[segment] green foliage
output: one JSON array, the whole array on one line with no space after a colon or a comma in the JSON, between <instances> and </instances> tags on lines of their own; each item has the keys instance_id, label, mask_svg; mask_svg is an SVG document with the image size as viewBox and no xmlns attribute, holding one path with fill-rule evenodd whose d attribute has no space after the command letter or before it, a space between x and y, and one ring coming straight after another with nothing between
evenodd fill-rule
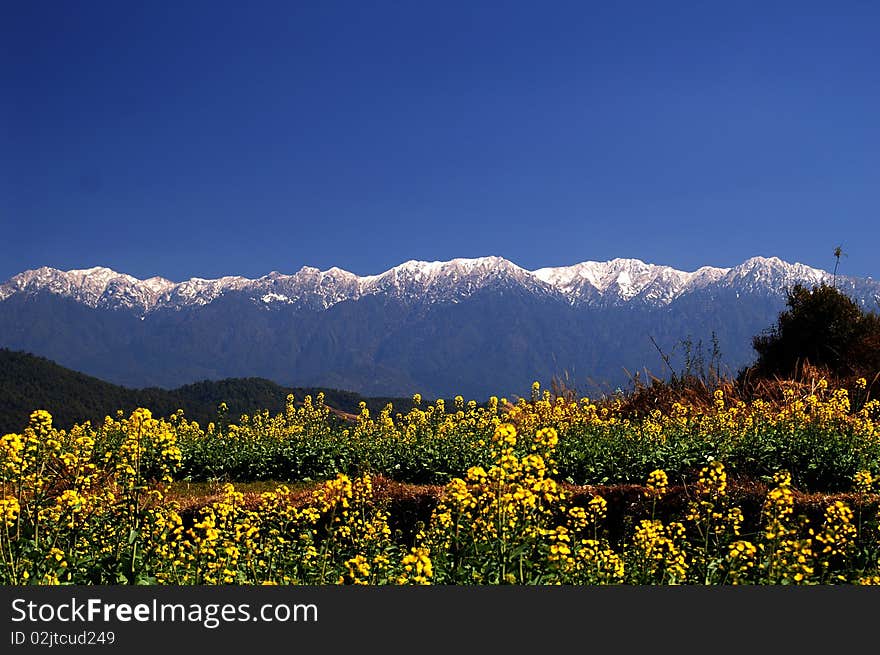
<instances>
[{"instance_id":1,"label":"green foliage","mask_svg":"<svg viewBox=\"0 0 880 655\"><path fill-rule=\"evenodd\" d=\"M542 397L536 392L531 402L520 399L515 407L493 400L483 406L459 398L421 408L421 400L410 399L372 411L365 400L359 403L351 420L343 420L329 406L325 395L292 394L277 413L267 409L243 414L213 404L217 396L238 398L239 407L261 402L262 394L278 388L258 379L189 385L186 395L212 405L202 416L167 409L178 405L179 398L155 412L168 417L182 454L176 478L194 481L321 480L343 473L353 475L369 472L407 483L442 483L464 475L472 466L488 466L486 444L499 420L511 420L535 427L554 427L560 435L556 456L559 479L576 484L637 483L655 469L663 469L677 482L711 461L723 461L732 474L760 479L782 469L791 471L795 484L811 490L843 490L857 470L880 471L880 444L875 427L880 416L877 401L865 401L865 386L854 389L851 398L846 390L829 391L825 382L817 395L786 394L781 406L758 402L742 405L685 407L676 402L664 412L629 413L621 399L598 406L588 400ZM118 426L127 406L100 407L99 403L119 402L112 392L131 392L68 372L70 379L58 375L55 365L42 360L52 374L42 376L57 385L70 400L47 401L43 407L95 412L92 422L98 460L118 449L122 432ZM24 367L6 366L5 379L41 379L31 357L6 352L7 361L23 360ZM78 399L89 400L75 390L82 377L86 379L80 391L93 390L95 405L76 405ZM18 389L20 405L34 392ZM6 429L19 432L21 424ZM107 423L103 415L117 418Z\"/></svg>"},{"instance_id":2,"label":"green foliage","mask_svg":"<svg viewBox=\"0 0 880 655\"><path fill-rule=\"evenodd\" d=\"M685 485L672 485L664 470L654 470L639 484L627 489L571 488L556 482L556 449L561 440L554 426L520 431L513 424L485 421L488 411L456 412L453 419L488 437L477 442L485 463L429 492L435 499L421 519L400 514L410 490L389 491L388 480L341 475L297 492L284 484L254 496L229 483L196 506L181 507L167 485L180 466L180 438L191 425L177 415L174 423L153 419L148 409L137 409L129 418L107 419L99 432L83 425L69 432L55 429L47 412L35 411L24 433L0 436L0 585L118 584L482 584L880 584L877 477L860 469L845 486L846 493L833 496L801 495L788 471L777 470L766 486L745 492L728 477L728 466L714 458L696 470ZM270 439L310 432L326 417L326 408L305 400L300 408L287 404L284 415L261 427L283 431ZM826 403L818 399L807 403L832 424L845 415L845 394L835 392ZM403 427L452 426L438 406L398 421ZM795 401L774 422L779 431L802 427L811 415ZM726 411L719 396L711 431L725 424L734 429L740 407ZM253 436L233 425L214 434L233 442ZM364 411L357 424L364 440L379 433ZM392 430L383 413L378 430ZM551 418L540 408L531 418Z\"/></svg>"},{"instance_id":3,"label":"green foliage","mask_svg":"<svg viewBox=\"0 0 880 655\"><path fill-rule=\"evenodd\" d=\"M759 377L794 377L805 363L828 370L835 376L843 377L872 374L880 368L880 351L876 347L880 342L880 318L876 314L864 311L858 303L834 287L824 284L811 288L798 284L788 292L787 305L788 309L780 313L776 325L763 334L754 337L753 346L760 357L747 373Z\"/></svg>"}]
</instances>

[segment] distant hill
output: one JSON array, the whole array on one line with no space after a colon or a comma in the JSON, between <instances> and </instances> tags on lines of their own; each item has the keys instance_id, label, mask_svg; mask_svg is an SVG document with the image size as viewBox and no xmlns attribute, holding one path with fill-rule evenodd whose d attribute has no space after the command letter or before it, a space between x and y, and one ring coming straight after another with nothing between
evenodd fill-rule
<instances>
[{"instance_id":1,"label":"distant hill","mask_svg":"<svg viewBox=\"0 0 880 655\"><path fill-rule=\"evenodd\" d=\"M63 367L48 359L23 352L0 348L0 434L22 431L31 412L39 408L51 412L56 426L66 428L86 420L97 422L120 409L127 413L140 406L148 408L157 416L167 416L179 409L183 409L187 417L203 425L217 418L217 407L222 401L228 405L230 418L236 419L242 414L267 409L274 413L283 409L287 395L292 393L300 403L305 396L324 392L326 404L340 412L357 413L361 401L365 401L372 412L377 412L390 401L398 411L408 411L413 404L410 398L367 398L355 393L336 389L304 388L288 388L262 378L242 378L199 382L171 390L156 388L132 389L116 385Z\"/></svg>"}]
</instances>

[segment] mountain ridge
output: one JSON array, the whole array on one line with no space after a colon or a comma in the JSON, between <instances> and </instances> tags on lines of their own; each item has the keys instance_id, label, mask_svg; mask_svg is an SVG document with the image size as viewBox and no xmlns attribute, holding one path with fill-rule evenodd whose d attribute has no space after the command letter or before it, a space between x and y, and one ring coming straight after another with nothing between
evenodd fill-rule
<instances>
[{"instance_id":1,"label":"mountain ridge","mask_svg":"<svg viewBox=\"0 0 880 655\"><path fill-rule=\"evenodd\" d=\"M194 277L179 283L157 276L143 280L101 266L65 271L46 266L21 272L0 284L0 302L15 294L45 291L73 298L88 307L135 310L146 316L155 311L208 304L227 293L243 293L266 305L299 304L326 309L337 303L377 294L395 294L401 297L432 302L454 301L494 282L515 283L532 292L554 296L573 305L586 305L608 303L623 304L637 299L655 305L667 304L684 294L713 285L732 286L749 278L766 279L768 284L803 282L811 283L830 282L832 273L798 263L788 263L776 257L753 256L735 267L702 266L694 271L685 271L632 258L618 258L603 262L588 260L570 266L546 267L529 271L498 255L471 259L461 258L444 261L409 260L376 275L358 276L335 266L324 271L306 265L293 274L273 272L258 278L229 276L213 279ZM859 279L839 276L841 282Z\"/></svg>"},{"instance_id":2,"label":"mountain ridge","mask_svg":"<svg viewBox=\"0 0 880 655\"><path fill-rule=\"evenodd\" d=\"M292 275L273 272L254 280L239 276L174 282L154 277L143 281L102 267L65 272L46 267L19 274L0 286L0 345L48 357L67 367L125 386L173 388L202 379L262 377L286 386L350 389L366 396L482 397L523 394L535 379L547 385L555 378L567 378L582 391L627 385L632 371L664 375L669 369L656 348L669 356L669 366L680 370L691 354L682 344L718 341L726 367L732 372L754 360L751 338L774 324L791 284L832 283L867 308L876 308L880 282L843 276L773 257L755 257L731 268L703 267L689 272L627 258L528 271L499 256L438 262L407 261L375 276L358 276L336 267L323 271L305 266Z\"/></svg>"}]
</instances>

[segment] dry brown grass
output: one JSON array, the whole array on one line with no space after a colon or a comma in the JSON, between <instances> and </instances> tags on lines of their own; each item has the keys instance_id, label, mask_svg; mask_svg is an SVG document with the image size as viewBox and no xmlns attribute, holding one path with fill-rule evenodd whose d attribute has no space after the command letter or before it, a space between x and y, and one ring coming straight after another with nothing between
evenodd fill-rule
<instances>
[{"instance_id":1,"label":"dry brown grass","mask_svg":"<svg viewBox=\"0 0 880 655\"><path fill-rule=\"evenodd\" d=\"M680 376L667 381L648 375L649 383L639 378L632 378L631 389L621 394L606 394L595 400L600 406L620 402L621 412L624 416L631 417L645 416L656 409L668 414L674 403L700 410L710 408L714 402L714 391L723 390L727 403L741 401L748 403L760 399L779 407L784 403L786 389L793 391L796 397L803 398L818 392L820 379L826 380L830 388L844 388L850 391L851 398L859 397L861 403L880 394L880 372L867 379L867 390L855 392L857 376L841 377L835 376L827 370L803 362L799 367L797 375L791 378L760 378L746 373L738 379L726 377ZM577 396L573 390L557 379L551 386L553 397L576 402Z\"/></svg>"}]
</instances>

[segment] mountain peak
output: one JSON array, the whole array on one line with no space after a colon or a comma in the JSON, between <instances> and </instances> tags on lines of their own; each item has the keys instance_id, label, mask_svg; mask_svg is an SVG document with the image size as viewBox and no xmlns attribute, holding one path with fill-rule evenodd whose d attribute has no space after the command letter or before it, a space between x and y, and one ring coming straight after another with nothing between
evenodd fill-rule
<instances>
[{"instance_id":1,"label":"mountain peak","mask_svg":"<svg viewBox=\"0 0 880 655\"><path fill-rule=\"evenodd\" d=\"M726 277L728 286L747 285L750 289L761 287L769 290L786 288L796 283L812 285L830 282L833 276L828 272L799 263L788 263L777 257L765 257L759 256L750 258L741 264L730 269Z\"/></svg>"},{"instance_id":2,"label":"mountain peak","mask_svg":"<svg viewBox=\"0 0 880 655\"><path fill-rule=\"evenodd\" d=\"M86 269L74 269L66 271L68 274L81 275L117 275L116 271L103 266L96 266Z\"/></svg>"},{"instance_id":3,"label":"mountain peak","mask_svg":"<svg viewBox=\"0 0 880 655\"><path fill-rule=\"evenodd\" d=\"M830 273L771 257L754 257L732 268L705 266L689 272L636 259L617 258L528 271L499 256L428 262L410 259L377 275L359 276L337 267L304 267L292 274L273 272L255 279L236 276L175 282L156 276L143 281L101 266L63 271L47 267L21 273L0 285L0 345L42 354L131 386L173 386L207 378L259 376L292 384L349 388L378 395L461 394L476 398L527 391L531 382L569 373L575 385L587 379L625 385L621 372L662 369L652 337L672 358L672 368L684 363L678 340L693 334L696 343L716 334L730 371L747 364L753 355L751 338L772 323L785 304L785 290L795 283L831 282ZM868 308L880 294L879 282L836 276L836 285Z\"/></svg>"},{"instance_id":4,"label":"mountain peak","mask_svg":"<svg viewBox=\"0 0 880 655\"><path fill-rule=\"evenodd\" d=\"M681 295L714 285L778 293L795 282L814 284L830 280L830 273L798 263L790 264L774 256L755 256L732 268L705 266L691 272L620 256L605 262L588 260L569 266L547 267L529 271L498 255L440 261L408 260L377 275L359 276L335 266L323 271L313 266L302 266L293 276L275 271L256 279L233 275L212 279L193 277L178 284L157 275L144 281L102 266L64 271L46 266L24 272L0 285L0 301L19 293L30 294L43 291L72 298L88 306L135 310L141 313L209 304L226 293L241 293L266 306L303 305L326 308L337 303L377 294L391 294L408 302L455 302L485 287L512 286L534 293L555 296L572 305L643 303L666 306Z\"/></svg>"}]
</instances>

